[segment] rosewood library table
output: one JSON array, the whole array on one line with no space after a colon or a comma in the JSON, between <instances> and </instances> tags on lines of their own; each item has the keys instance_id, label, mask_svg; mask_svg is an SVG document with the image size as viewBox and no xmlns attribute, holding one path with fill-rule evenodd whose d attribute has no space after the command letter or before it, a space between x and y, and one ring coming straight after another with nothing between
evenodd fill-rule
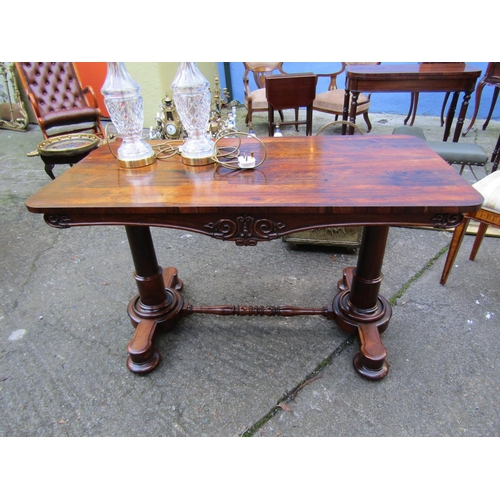
<instances>
[{"instance_id":1,"label":"rosewood library table","mask_svg":"<svg viewBox=\"0 0 500 500\"><path fill-rule=\"evenodd\" d=\"M443 139L446 142L449 136L460 92L465 92L454 133L453 142L458 142L465 118L471 94L475 88L477 78L481 75L481 70L477 68L464 63L422 63L417 64L355 65L346 67L346 77L343 119L355 123L358 96L360 92L370 93L379 92L454 92L447 115L444 132ZM349 134L354 134L354 128L350 126ZM342 128L343 134L347 133L345 124ZM351 92L353 97L349 103Z\"/></svg>"},{"instance_id":2,"label":"rosewood library table","mask_svg":"<svg viewBox=\"0 0 500 500\"><path fill-rule=\"evenodd\" d=\"M481 195L422 141L408 136L319 136L303 137L263 138L267 153L266 161L257 169L234 172L223 167L186 167L178 156L142 168L130 169L120 167L107 146L101 146L27 200L28 211L42 214L49 225L56 228L91 225L125 225L133 260L138 293L128 305L128 314L136 331L128 345L127 367L134 373L145 373L155 369L161 356L154 347L154 336L160 329L169 331L181 319L191 314L250 315L275 316L318 315L334 321L348 334L359 335L360 351L354 358L355 370L368 379L379 379L387 375L386 351L379 335L387 329L392 312L390 304L379 293L383 260L390 225L453 227L461 221L464 213L477 210L483 201ZM149 226L157 226L192 231L239 245L254 245L301 230L325 227L333 225L365 225L356 268L346 268L337 284L338 290L319 307L277 306L191 305L184 300L181 291L183 283L174 267L161 268L158 264ZM241 147L256 149L256 141L244 138Z\"/></svg>"}]
</instances>

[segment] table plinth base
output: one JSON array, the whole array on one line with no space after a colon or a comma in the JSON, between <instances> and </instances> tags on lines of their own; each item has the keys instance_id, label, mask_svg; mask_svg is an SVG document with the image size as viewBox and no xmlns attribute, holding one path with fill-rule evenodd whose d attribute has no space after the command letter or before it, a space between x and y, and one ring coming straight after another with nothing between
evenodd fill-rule
<instances>
[{"instance_id":1,"label":"table plinth base","mask_svg":"<svg viewBox=\"0 0 500 500\"><path fill-rule=\"evenodd\" d=\"M372 369L368 365L370 364L365 356L361 353L357 353L353 359L353 364L357 372L362 376L367 379L372 380L378 380L385 377L388 373L389 367L388 363L384 360L380 363L380 367Z\"/></svg>"},{"instance_id":2,"label":"table plinth base","mask_svg":"<svg viewBox=\"0 0 500 500\"><path fill-rule=\"evenodd\" d=\"M350 285L352 277L352 268L344 269L344 277L339 283L340 291L334 299L331 307L313 308L306 308L287 306L208 306L196 307L185 303L179 291L184 283L179 279L175 268L166 268L159 275L158 279L164 283L165 300L157 305L145 305L138 294L129 302L128 313L132 323L136 328L133 336L127 347L128 353L127 366L130 371L137 374L146 374L155 369L161 361L161 355L153 346L155 333L159 330L167 331L173 328L180 319L193 313L246 316L278 316L321 315L329 319L333 319L341 329L352 335L358 334L360 341L360 352L355 356L353 361L356 371L365 378L372 380L383 378L388 372L389 367L385 359L387 354L379 335L387 328L391 315L391 307L383 297L378 297L377 306L372 310L359 310L354 308L350 302Z\"/></svg>"},{"instance_id":3,"label":"table plinth base","mask_svg":"<svg viewBox=\"0 0 500 500\"><path fill-rule=\"evenodd\" d=\"M161 362L161 355L153 346L154 335L159 328L164 331L171 329L180 319L184 303L183 296L177 291L182 289L183 284L177 274L177 268L166 268L151 280L149 286L153 289L159 285L165 290L164 300L158 304L148 305L143 303L139 293L129 302L128 313L132 323L136 328L133 336L127 347L129 355L127 359L127 366L132 373L142 374L151 372Z\"/></svg>"},{"instance_id":4,"label":"table plinth base","mask_svg":"<svg viewBox=\"0 0 500 500\"><path fill-rule=\"evenodd\" d=\"M153 346L153 339L158 323L154 320L142 320L137 326L133 337L127 347L129 354L127 361L127 366L130 371L137 374L144 374L154 370L161 360L161 355Z\"/></svg>"},{"instance_id":5,"label":"table plinth base","mask_svg":"<svg viewBox=\"0 0 500 500\"><path fill-rule=\"evenodd\" d=\"M339 292L328 307L316 308L285 306L243 306L239 305L193 306L185 302L180 292L184 283L179 279L177 269L170 267L163 270L157 262L149 228L126 227L136 269L134 275L139 293L129 302L128 313L132 323L137 328L127 347L128 352L127 367L134 373L143 374L152 371L162 359L154 347L154 337L158 329L170 330L181 318L195 313L206 314L248 316L281 316L320 315L336 322L347 333L360 336L360 352L354 357L354 366L358 373L367 379L374 380L382 378L388 373L387 354L379 336L387 327L392 314L391 305L378 292L382 280L381 267L389 226L373 226L365 228L357 266L344 269L342 278L338 283Z\"/></svg>"},{"instance_id":6,"label":"table plinth base","mask_svg":"<svg viewBox=\"0 0 500 500\"><path fill-rule=\"evenodd\" d=\"M392 313L392 308L385 298L378 296L375 307L368 309L358 309L350 302L352 280L355 268L346 268L344 272L343 279L339 281L338 286L341 291L333 300L333 306L334 318L339 327L350 334L359 336L360 342L360 352L354 357L353 362L356 371L365 378L372 380L377 380L386 376L389 369L386 359L387 352L381 341L380 334L387 329Z\"/></svg>"}]
</instances>

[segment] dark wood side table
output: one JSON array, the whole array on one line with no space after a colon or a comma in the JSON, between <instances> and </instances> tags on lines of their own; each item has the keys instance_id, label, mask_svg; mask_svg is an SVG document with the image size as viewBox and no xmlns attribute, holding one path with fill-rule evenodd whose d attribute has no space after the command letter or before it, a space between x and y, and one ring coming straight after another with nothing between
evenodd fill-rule
<instances>
[{"instance_id":1,"label":"dark wood side table","mask_svg":"<svg viewBox=\"0 0 500 500\"><path fill-rule=\"evenodd\" d=\"M500 88L500 63L496 62L490 62L487 67L485 74L477 86L475 98L475 106L473 116L469 125L463 135L465 136L472 128L476 120L480 104L483 88L484 90L485 85L490 85L494 87L492 102L490 108L486 121L483 125L482 130L486 130L490 120L497 101Z\"/></svg>"},{"instance_id":2,"label":"dark wood side table","mask_svg":"<svg viewBox=\"0 0 500 500\"><path fill-rule=\"evenodd\" d=\"M357 102L360 92L374 93L379 92L454 92L446 118L443 140L448 140L460 92L465 92L454 133L453 142L458 142L463 125L471 94L474 90L477 79L481 73L481 69L462 63L434 63L432 64L403 64L348 66L346 70L345 100L344 101L343 120L349 119L355 123ZM352 96L351 105L349 109L350 92ZM354 130L350 127L349 134L353 134ZM347 133L344 125L343 134Z\"/></svg>"},{"instance_id":3,"label":"dark wood side table","mask_svg":"<svg viewBox=\"0 0 500 500\"><path fill-rule=\"evenodd\" d=\"M55 165L68 165L72 166L80 161L87 156L90 152L98 147L101 139L95 134L83 133L75 133L58 136L44 140L37 146L37 151L45 165L45 171L53 181L55 179L53 169Z\"/></svg>"},{"instance_id":4,"label":"dark wood side table","mask_svg":"<svg viewBox=\"0 0 500 500\"><path fill-rule=\"evenodd\" d=\"M312 106L316 95L317 76L312 73L295 73L297 74L275 75L270 75L266 77L266 98L268 102L268 121L269 137L273 137L277 123L275 122L274 115L275 110L295 109L295 120L286 122L281 120L280 126L295 125L298 131L298 125L302 124L306 124L306 135L312 135L313 110ZM299 120L299 108L306 108L306 120Z\"/></svg>"},{"instance_id":5,"label":"dark wood side table","mask_svg":"<svg viewBox=\"0 0 500 500\"><path fill-rule=\"evenodd\" d=\"M383 259L390 225L422 225L446 228L456 226L463 218L462 214L479 208L483 200L477 191L422 141L409 136L339 136L264 138L268 157L259 169L236 172L210 168L194 172L177 157L138 169L120 168L107 147L100 147L27 200L29 211L44 214L45 222L56 228L90 225L125 225L134 264L138 294L129 302L128 311L135 332L128 346L128 368L137 374L152 371L161 359L154 347L154 336L159 329L168 330L189 314L251 315L274 316L318 315L334 321L349 334L360 335L360 351L353 360L356 370L366 378L376 380L387 375L386 351L379 335L387 329L392 312L390 304L379 293L382 277ZM301 230L333 226L366 225L356 268L347 268L337 285L338 293L326 298L326 305L317 307L216 305L198 306L187 303L181 294L183 283L174 267L161 268L157 261L149 226L156 226L188 230L240 245L251 246ZM245 139L240 148L255 148L255 142Z\"/></svg>"}]
</instances>

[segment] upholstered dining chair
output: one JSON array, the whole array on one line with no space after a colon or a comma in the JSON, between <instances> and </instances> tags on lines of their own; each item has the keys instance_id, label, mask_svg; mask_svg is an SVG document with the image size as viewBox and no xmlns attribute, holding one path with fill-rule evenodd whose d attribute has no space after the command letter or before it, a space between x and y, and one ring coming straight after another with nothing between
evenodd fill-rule
<instances>
[{"instance_id":1,"label":"upholstered dining chair","mask_svg":"<svg viewBox=\"0 0 500 500\"><path fill-rule=\"evenodd\" d=\"M245 70L243 77L244 95L244 103L247 109L247 114L245 120L247 126L252 123L252 117L254 112L268 112L268 103L266 97L266 91L265 87L266 81L266 76L274 74L287 74L283 69L283 62L243 62ZM278 110L282 120L285 120L282 111ZM253 76L253 85L250 85L250 77Z\"/></svg>"},{"instance_id":2,"label":"upholstered dining chair","mask_svg":"<svg viewBox=\"0 0 500 500\"><path fill-rule=\"evenodd\" d=\"M45 139L52 137L76 132L91 131L96 135L102 138L106 135L100 121L101 113L93 90L90 86L82 88L78 72L73 62L17 62L16 66L20 79L32 106L36 118Z\"/></svg>"},{"instance_id":3,"label":"upholstered dining chair","mask_svg":"<svg viewBox=\"0 0 500 500\"><path fill-rule=\"evenodd\" d=\"M317 74L317 78L326 77L330 78L329 86L327 91L317 94L313 104L313 110L321 112L335 115L335 120L338 120L338 117L343 115L345 89L339 89L337 85L337 77L342 74L348 65L377 65L381 62L342 62L340 70L334 73L326 74ZM366 123L369 133L372 128L368 113L370 105L370 96L360 93L358 98L357 115L362 115Z\"/></svg>"},{"instance_id":4,"label":"upholstered dining chair","mask_svg":"<svg viewBox=\"0 0 500 500\"><path fill-rule=\"evenodd\" d=\"M454 263L470 221L474 220L479 222L479 225L470 255L469 260L474 261L489 225L500 228L500 170L491 173L472 186L483 196L484 200L481 208L477 211L473 213L465 214L464 220L455 228L445 263L440 282L443 286L447 281L449 274Z\"/></svg>"}]
</instances>

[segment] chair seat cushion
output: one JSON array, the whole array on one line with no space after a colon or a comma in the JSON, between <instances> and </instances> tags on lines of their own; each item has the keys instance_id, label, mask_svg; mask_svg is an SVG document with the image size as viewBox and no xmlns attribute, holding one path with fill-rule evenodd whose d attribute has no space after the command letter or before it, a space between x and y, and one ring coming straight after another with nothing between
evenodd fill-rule
<instances>
[{"instance_id":1,"label":"chair seat cushion","mask_svg":"<svg viewBox=\"0 0 500 500\"><path fill-rule=\"evenodd\" d=\"M427 141L427 145L447 162L451 164L472 165L476 165L480 166L485 165L488 160L488 156L481 146L475 144L435 141ZM398 134L411 135L426 140L424 132L420 127L406 126L400 126L393 129L393 134L400 135Z\"/></svg>"},{"instance_id":2,"label":"chair seat cushion","mask_svg":"<svg viewBox=\"0 0 500 500\"><path fill-rule=\"evenodd\" d=\"M82 108L75 108L55 111L45 114L43 118L47 129L55 126L67 125L86 122L95 122L99 115L97 108L84 107Z\"/></svg>"},{"instance_id":3,"label":"chair seat cushion","mask_svg":"<svg viewBox=\"0 0 500 500\"><path fill-rule=\"evenodd\" d=\"M481 146L474 144L434 141L428 141L427 144L439 155L446 161L451 164L482 165L487 164L488 156Z\"/></svg>"},{"instance_id":4,"label":"chair seat cushion","mask_svg":"<svg viewBox=\"0 0 500 500\"><path fill-rule=\"evenodd\" d=\"M268 103L266 97L266 88L261 88L263 89L258 89L252 92L251 92L250 96L252 104L252 111L264 111L268 109ZM245 97L245 104L248 108L248 99L249 98Z\"/></svg>"},{"instance_id":5,"label":"chair seat cushion","mask_svg":"<svg viewBox=\"0 0 500 500\"><path fill-rule=\"evenodd\" d=\"M493 172L474 184L473 187L483 196L484 200L482 207L496 213L500 214L500 170Z\"/></svg>"},{"instance_id":6,"label":"chair seat cushion","mask_svg":"<svg viewBox=\"0 0 500 500\"><path fill-rule=\"evenodd\" d=\"M406 125L402 125L394 128L392 134L395 135L408 135L423 139L425 142L426 140L425 134L422 128L418 127L410 126Z\"/></svg>"},{"instance_id":7,"label":"chair seat cushion","mask_svg":"<svg viewBox=\"0 0 500 500\"><path fill-rule=\"evenodd\" d=\"M313 103L313 109L325 112L339 115L343 114L345 92L342 88L329 91L318 94L317 95ZM363 114L368 111L370 104L368 97L360 92L358 97L357 114ZM352 99L352 95L351 93L350 103Z\"/></svg>"}]
</instances>

